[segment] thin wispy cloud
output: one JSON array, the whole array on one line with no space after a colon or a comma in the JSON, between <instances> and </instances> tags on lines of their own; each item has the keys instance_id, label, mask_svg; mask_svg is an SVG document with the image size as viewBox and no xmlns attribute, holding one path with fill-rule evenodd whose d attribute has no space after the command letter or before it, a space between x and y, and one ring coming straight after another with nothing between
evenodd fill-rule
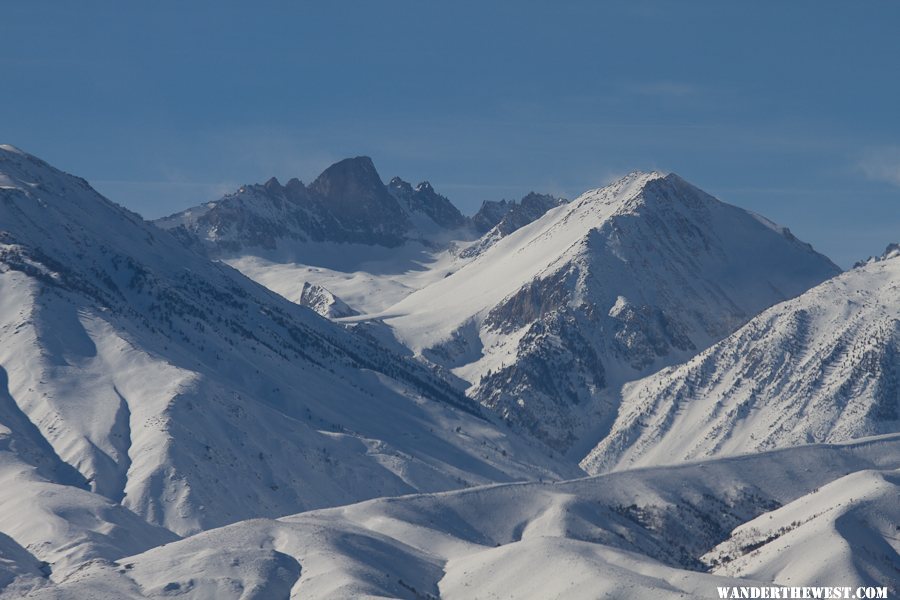
<instances>
[{"instance_id":1,"label":"thin wispy cloud","mask_svg":"<svg viewBox=\"0 0 900 600\"><path fill-rule=\"evenodd\" d=\"M168 215L190 206L217 199L227 193L235 190L239 185L234 182L213 182L195 181L98 179L89 182L95 189L112 201L140 208L139 213L145 218L152 219Z\"/></svg>"},{"instance_id":2,"label":"thin wispy cloud","mask_svg":"<svg viewBox=\"0 0 900 600\"><path fill-rule=\"evenodd\" d=\"M865 176L870 180L888 183L900 187L900 147L887 147L870 151L859 161L858 166Z\"/></svg>"}]
</instances>

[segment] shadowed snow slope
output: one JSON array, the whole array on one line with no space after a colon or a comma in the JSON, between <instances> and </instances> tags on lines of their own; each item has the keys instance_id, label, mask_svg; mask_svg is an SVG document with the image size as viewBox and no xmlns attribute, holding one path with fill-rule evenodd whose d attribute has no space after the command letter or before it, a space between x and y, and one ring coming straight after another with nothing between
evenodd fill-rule
<instances>
[{"instance_id":1,"label":"shadowed snow slope","mask_svg":"<svg viewBox=\"0 0 900 600\"><path fill-rule=\"evenodd\" d=\"M34 598L131 598L161 597L178 592L192 598L471 598L718 598L717 585L761 585L774 580L792 585L877 585L895 588L898 544L891 526L900 517L895 470L900 464L900 437L890 436L843 446L813 446L673 467L638 470L554 484L508 484L443 493L374 500L349 506L310 512L278 520L253 520L210 531L110 564L97 562L55 585L37 589ZM743 543L796 520L803 522L792 531L755 549ZM709 556L721 554L723 548L735 548L726 565L709 574L702 571ZM807 551L816 541L822 542L802 565L781 559L787 554ZM846 503L854 490L863 501L850 511ZM730 578L728 568L748 577L745 581Z\"/></svg>"},{"instance_id":2,"label":"shadowed snow slope","mask_svg":"<svg viewBox=\"0 0 900 600\"><path fill-rule=\"evenodd\" d=\"M114 558L181 535L255 516L276 516L375 497L529 478L581 475L578 467L561 465L483 416L479 407L426 369L289 302L229 268L190 251L171 236L100 196L84 182L12 147L0 148L0 464L0 530L53 567L63 559Z\"/></svg>"},{"instance_id":3,"label":"shadowed snow slope","mask_svg":"<svg viewBox=\"0 0 900 600\"><path fill-rule=\"evenodd\" d=\"M748 452L815 442L832 442L900 430L900 257L887 257L847 271L795 298L763 312L731 336L682 365L665 370L626 387L621 407L611 434L599 444L581 464L592 472L639 465L650 465L713 455Z\"/></svg>"},{"instance_id":4,"label":"shadowed snow slope","mask_svg":"<svg viewBox=\"0 0 900 600\"><path fill-rule=\"evenodd\" d=\"M780 508L746 523L735 529L729 538L703 557L716 574L753 578L788 585L810 581L835 581L854 588L862 586L893 585L895 593L900 579L900 545L897 538L897 528L900 485L900 471L865 470L846 475Z\"/></svg>"}]
</instances>

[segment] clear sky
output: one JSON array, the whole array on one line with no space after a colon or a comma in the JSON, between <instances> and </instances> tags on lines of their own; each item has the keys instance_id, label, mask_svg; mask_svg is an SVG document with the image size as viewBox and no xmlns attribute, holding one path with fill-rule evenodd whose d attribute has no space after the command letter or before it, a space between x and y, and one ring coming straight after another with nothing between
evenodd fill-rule
<instances>
[{"instance_id":1,"label":"clear sky","mask_svg":"<svg viewBox=\"0 0 900 600\"><path fill-rule=\"evenodd\" d=\"M731 1L513 1L203 2L86 2L7 2L0 6L0 143L12 143L88 180L109 197L151 219L213 198L241 184L297 176L307 182L333 161L351 155L370 154L385 181L395 174L416 182L426 179L469 214L485 199L516 198L533 189L571 197L634 169L672 170L721 199L766 214L845 266L900 239L900 1Z\"/></svg>"}]
</instances>

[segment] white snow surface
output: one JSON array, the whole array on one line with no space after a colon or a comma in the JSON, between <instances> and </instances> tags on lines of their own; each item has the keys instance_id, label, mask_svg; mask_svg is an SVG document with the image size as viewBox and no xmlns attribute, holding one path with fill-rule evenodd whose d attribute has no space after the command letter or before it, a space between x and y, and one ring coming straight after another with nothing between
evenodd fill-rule
<instances>
[{"instance_id":1,"label":"white snow surface","mask_svg":"<svg viewBox=\"0 0 900 600\"><path fill-rule=\"evenodd\" d=\"M276 520L256 519L205 532L113 563L96 561L66 579L33 589L31 598L78 598L87 592L94 598L156 598L179 593L191 598L525 598L717 598L717 586L780 583L790 585L877 585L896 590L897 543L892 526L900 515L896 469L900 462L900 437L893 435L840 446L812 446L675 467L636 470L567 482L507 484L443 493L379 499L343 507L314 511ZM803 524L756 549L748 548L746 542L797 520ZM731 551L725 566L706 574L703 560ZM803 562L792 557L806 551Z\"/></svg>"},{"instance_id":2,"label":"white snow surface","mask_svg":"<svg viewBox=\"0 0 900 600\"><path fill-rule=\"evenodd\" d=\"M222 260L254 280L294 302L299 301L305 283L317 285L330 291L355 310L367 314L377 314L414 292L442 279L466 262L450 249L456 246L425 246L416 241L410 241L400 247L390 248L373 245L327 242L282 242L283 250L267 251L258 248L245 251L236 256L224 256Z\"/></svg>"}]
</instances>

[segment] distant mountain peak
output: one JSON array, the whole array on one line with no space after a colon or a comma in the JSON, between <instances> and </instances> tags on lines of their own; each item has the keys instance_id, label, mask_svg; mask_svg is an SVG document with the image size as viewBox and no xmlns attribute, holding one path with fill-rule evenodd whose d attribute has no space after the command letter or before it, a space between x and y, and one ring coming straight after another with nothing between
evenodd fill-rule
<instances>
[{"instance_id":1,"label":"distant mountain peak","mask_svg":"<svg viewBox=\"0 0 900 600\"><path fill-rule=\"evenodd\" d=\"M232 254L251 247L271 251L286 243L327 241L396 247L410 240L423 240L436 232L466 228L470 222L447 198L437 193L427 180L414 187L399 177L395 177L385 186L370 156L358 156L339 161L328 167L307 187L298 178L291 178L284 187L274 176L263 184L246 185L217 201L204 204L158 220L157 224L165 229L176 230L176 235L190 245L211 250L215 254Z\"/></svg>"},{"instance_id":2,"label":"distant mountain peak","mask_svg":"<svg viewBox=\"0 0 900 600\"><path fill-rule=\"evenodd\" d=\"M636 170L616 179L605 186L588 190L579 196L576 201L582 203L591 203L599 201L604 204L619 205L627 205L634 202L642 203L648 199L643 191L654 189L667 185L671 188L683 188L698 189L672 172L668 174L658 171L644 171Z\"/></svg>"},{"instance_id":3,"label":"distant mountain peak","mask_svg":"<svg viewBox=\"0 0 900 600\"><path fill-rule=\"evenodd\" d=\"M463 227L468 224L468 219L444 196L436 192L428 181L423 181L413 188L411 184L395 176L388 185L388 190L398 201L404 209L412 213L421 213L440 226L446 229L455 229Z\"/></svg>"},{"instance_id":4,"label":"distant mountain peak","mask_svg":"<svg viewBox=\"0 0 900 600\"><path fill-rule=\"evenodd\" d=\"M327 196L352 191L356 187L374 189L384 185L383 184L371 158L367 156L358 156L339 161L331 165L317 177L309 187L309 189Z\"/></svg>"},{"instance_id":5,"label":"distant mountain peak","mask_svg":"<svg viewBox=\"0 0 900 600\"><path fill-rule=\"evenodd\" d=\"M867 259L856 262L853 266L853 268L859 268L871 263L884 261L900 257L900 243L889 243L884 252L879 256L871 256Z\"/></svg>"},{"instance_id":6,"label":"distant mountain peak","mask_svg":"<svg viewBox=\"0 0 900 600\"><path fill-rule=\"evenodd\" d=\"M674 182L676 181L686 183L688 183L676 174L663 172L654 170L647 171L641 170L633 170L625 175L598 189L608 190L617 192L631 186L640 189L649 183L656 180L665 179Z\"/></svg>"},{"instance_id":7,"label":"distant mountain peak","mask_svg":"<svg viewBox=\"0 0 900 600\"><path fill-rule=\"evenodd\" d=\"M463 256L474 256L479 254L502 238L540 218L549 210L567 201L548 194L539 194L532 191L527 194L518 202L505 200L495 201L485 201L477 213L473 216L472 220L476 228L485 234L479 242L469 247L463 252Z\"/></svg>"}]
</instances>

